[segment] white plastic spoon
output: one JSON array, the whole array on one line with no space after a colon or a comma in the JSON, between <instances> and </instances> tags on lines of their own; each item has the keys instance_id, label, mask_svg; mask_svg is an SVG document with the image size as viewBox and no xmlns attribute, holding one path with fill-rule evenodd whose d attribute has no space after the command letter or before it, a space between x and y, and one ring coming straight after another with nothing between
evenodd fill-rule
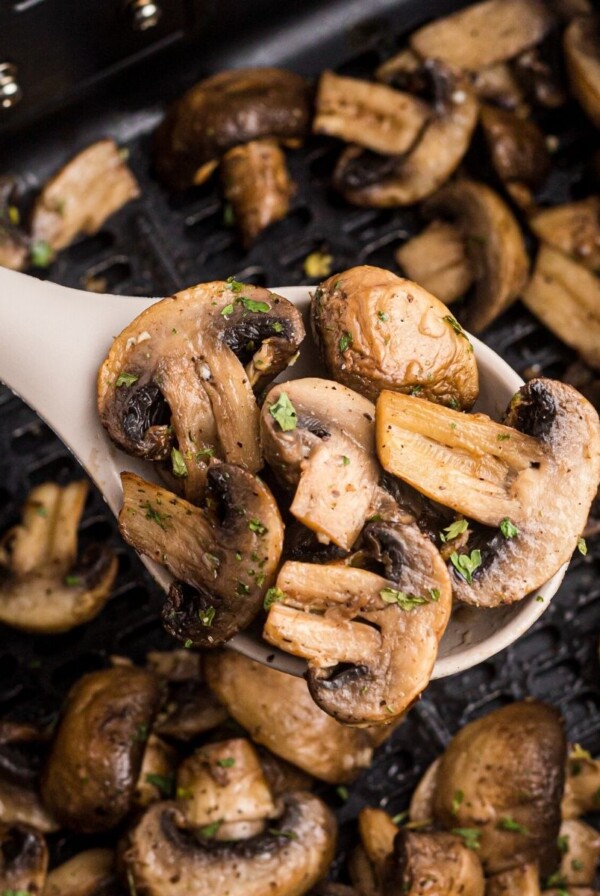
<instances>
[{"instance_id":1,"label":"white plastic spoon","mask_svg":"<svg viewBox=\"0 0 600 896\"><path fill-rule=\"evenodd\" d=\"M153 479L152 465L122 453L112 444L101 425L96 410L96 374L114 338L130 322L157 299L95 294L60 286L0 267L0 380L31 406L66 444L99 488L113 513L118 515L122 499L120 472L130 470L147 479ZM564 576L566 565L538 593L545 599L540 602L531 597L514 605L493 610L479 610L464 606L454 615L442 641L433 677L439 678L465 670L497 653L524 633L544 611ZM471 336L479 367L481 392L476 408L497 418L523 381L495 352ZM228 643L232 648L256 660L292 674L302 674L306 667L303 661L277 650L257 637L242 632ZM315 350L303 345L299 362L280 379L322 374ZM309 304L309 290L305 287L283 287L272 290L290 300L306 314ZM141 558L157 582L166 590L172 580L170 573L150 560Z\"/></svg>"}]
</instances>

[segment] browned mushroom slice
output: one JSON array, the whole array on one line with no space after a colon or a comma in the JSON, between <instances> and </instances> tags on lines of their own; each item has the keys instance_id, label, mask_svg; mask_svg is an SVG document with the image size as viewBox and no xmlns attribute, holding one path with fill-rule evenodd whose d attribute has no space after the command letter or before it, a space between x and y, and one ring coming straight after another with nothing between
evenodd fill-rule
<instances>
[{"instance_id":1,"label":"browned mushroom slice","mask_svg":"<svg viewBox=\"0 0 600 896\"><path fill-rule=\"evenodd\" d=\"M22 512L22 522L5 533L0 542L0 621L25 631L48 634L67 631L95 617L105 605L117 572L117 558L106 545L90 545L78 558L77 545L77 531L88 490L87 482L81 481L62 487L50 482L36 487L30 493Z\"/></svg>"},{"instance_id":2,"label":"browned mushroom slice","mask_svg":"<svg viewBox=\"0 0 600 896\"><path fill-rule=\"evenodd\" d=\"M498 108L494 106L484 105L481 111L481 121L484 135L494 168L509 194L516 204L526 209L533 205L533 193L542 185L550 171L551 164L544 134L532 120L519 117L512 111Z\"/></svg>"},{"instance_id":3,"label":"browned mushroom slice","mask_svg":"<svg viewBox=\"0 0 600 896\"><path fill-rule=\"evenodd\" d=\"M549 60L545 58L543 45L539 47L532 47L522 52L514 59L513 68L516 76L526 92L533 102L547 109L555 109L564 105L568 101L568 96L561 72L557 71L555 60Z\"/></svg>"},{"instance_id":4,"label":"browned mushroom slice","mask_svg":"<svg viewBox=\"0 0 600 896\"><path fill-rule=\"evenodd\" d=\"M352 564L377 563L383 572L383 576L352 565L285 562L277 578L277 600L270 606L263 636L271 643L308 661L307 681L312 696L320 707L342 723L359 726L388 723L405 712L428 684L437 655L438 645L448 622L451 605L451 591L448 574L437 550L415 525L372 522L365 527L355 553L348 561Z\"/></svg>"},{"instance_id":5,"label":"browned mushroom slice","mask_svg":"<svg viewBox=\"0 0 600 896\"><path fill-rule=\"evenodd\" d=\"M570 256L576 261L593 271L600 269L600 196L591 196L583 200L536 211L529 219L529 226L542 242Z\"/></svg>"},{"instance_id":6,"label":"browned mushroom slice","mask_svg":"<svg viewBox=\"0 0 600 896\"><path fill-rule=\"evenodd\" d=\"M158 682L152 674L139 668L121 666L87 674L76 683L69 693L42 777L42 795L45 803L63 825L81 832L104 831L116 826L131 808L150 726L157 709L159 700Z\"/></svg>"},{"instance_id":7,"label":"browned mushroom slice","mask_svg":"<svg viewBox=\"0 0 600 896\"><path fill-rule=\"evenodd\" d=\"M600 16L595 14L575 18L566 29L564 35L564 50L566 66L572 92L596 127L600 127Z\"/></svg>"},{"instance_id":8,"label":"browned mushroom slice","mask_svg":"<svg viewBox=\"0 0 600 896\"><path fill-rule=\"evenodd\" d=\"M33 828L20 824L9 825L0 823L0 892L9 896L24 894L31 896L41 896L46 878L48 859L48 849L42 834Z\"/></svg>"},{"instance_id":9,"label":"browned mushroom slice","mask_svg":"<svg viewBox=\"0 0 600 896\"><path fill-rule=\"evenodd\" d=\"M597 811L600 806L600 760L594 758L586 751L576 745L570 750L567 764L565 786L561 807L562 817L567 820L576 818L590 811Z\"/></svg>"},{"instance_id":10,"label":"browned mushroom slice","mask_svg":"<svg viewBox=\"0 0 600 896\"><path fill-rule=\"evenodd\" d=\"M381 470L375 456L374 431L374 407L367 399L345 387L319 378L306 378L275 386L266 396L261 415L261 437L265 458L283 484L296 489L290 512L307 527L316 532L320 541L349 549L355 541L372 509L372 505Z\"/></svg>"},{"instance_id":11,"label":"browned mushroom slice","mask_svg":"<svg viewBox=\"0 0 600 896\"><path fill-rule=\"evenodd\" d=\"M259 413L252 387L259 393L293 358L305 334L300 313L289 301L268 291L231 280L200 285L150 306L116 338L100 370L98 380L98 405L101 421L116 444L129 453L152 460L171 460L175 481L181 483L186 496L192 500L202 499L208 464L213 455L256 472L261 465L258 431Z\"/></svg>"},{"instance_id":12,"label":"browned mushroom slice","mask_svg":"<svg viewBox=\"0 0 600 896\"><path fill-rule=\"evenodd\" d=\"M147 739L134 794L135 806L144 808L161 799L168 798L172 795L174 789L175 769L178 759L176 750L155 734L151 733Z\"/></svg>"},{"instance_id":13,"label":"browned mushroom slice","mask_svg":"<svg viewBox=\"0 0 600 896\"><path fill-rule=\"evenodd\" d=\"M208 684L227 708L232 717L245 728L256 743L263 744L274 753L314 776L330 783L348 783L370 764L374 750L391 732L392 728L372 728L356 729L341 725L316 706L303 679L278 672L231 651L225 651L205 656L204 661Z\"/></svg>"},{"instance_id":14,"label":"browned mushroom slice","mask_svg":"<svg viewBox=\"0 0 600 896\"><path fill-rule=\"evenodd\" d=\"M448 829L469 830L479 847L477 853L487 873L494 874L530 862L539 862L541 875L546 876L556 868L559 854L557 840L560 824L560 796L563 788L566 747L563 719L557 709L536 701L515 702L464 726L454 737L441 759L433 805L435 821Z\"/></svg>"},{"instance_id":15,"label":"browned mushroom slice","mask_svg":"<svg viewBox=\"0 0 600 896\"><path fill-rule=\"evenodd\" d=\"M213 169L218 158L234 146L266 138L287 142L303 138L309 129L310 114L308 84L303 78L291 72L275 68L255 68L222 72L198 83L172 105L156 134L155 149L155 162L159 175L171 186L179 190L202 182Z\"/></svg>"},{"instance_id":16,"label":"browned mushroom slice","mask_svg":"<svg viewBox=\"0 0 600 896\"><path fill-rule=\"evenodd\" d=\"M87 850L77 854L61 865L49 872L43 892L43 896L102 896L116 893L118 885L113 851L108 849L96 848Z\"/></svg>"},{"instance_id":17,"label":"browned mushroom slice","mask_svg":"<svg viewBox=\"0 0 600 896\"><path fill-rule=\"evenodd\" d=\"M401 830L395 839L393 853L388 863L382 892L396 892L416 896L428 892L422 888L424 880L430 892L443 892L445 896L484 896L485 884L482 868L477 853L468 847L459 835L443 832L426 832Z\"/></svg>"},{"instance_id":18,"label":"browned mushroom slice","mask_svg":"<svg viewBox=\"0 0 600 896\"><path fill-rule=\"evenodd\" d=\"M412 795L409 810L409 819L411 823L424 824L431 824L433 817L433 800L437 785L437 776L439 771L440 757L433 762L429 766L419 781Z\"/></svg>"},{"instance_id":19,"label":"browned mushroom slice","mask_svg":"<svg viewBox=\"0 0 600 896\"><path fill-rule=\"evenodd\" d=\"M593 886L596 880L596 871L600 857L600 835L596 829L579 820L564 820L561 825L558 843L562 856L560 868L557 874L561 886L569 887Z\"/></svg>"},{"instance_id":20,"label":"browned mushroom slice","mask_svg":"<svg viewBox=\"0 0 600 896\"><path fill-rule=\"evenodd\" d=\"M489 876L486 880L485 896L541 896L541 892L539 869L537 863L527 863L494 875Z\"/></svg>"},{"instance_id":21,"label":"browned mushroom slice","mask_svg":"<svg viewBox=\"0 0 600 896\"><path fill-rule=\"evenodd\" d=\"M398 155L410 150L431 114L426 104L410 94L389 87L357 79L340 76L326 70L320 78L316 100L316 113L313 122L313 132L340 138L346 142L355 144L385 155Z\"/></svg>"},{"instance_id":22,"label":"browned mushroom slice","mask_svg":"<svg viewBox=\"0 0 600 896\"><path fill-rule=\"evenodd\" d=\"M216 840L212 828L206 828L199 838L194 837L182 811L173 803L157 803L147 811L129 833L124 859L128 875L137 892L144 892L158 896L189 896L194 892L225 893L231 896L300 896L325 876L333 857L336 837L335 819L325 804L311 794L299 792L282 797L283 813L266 832L246 840L224 842Z\"/></svg>"},{"instance_id":23,"label":"browned mushroom slice","mask_svg":"<svg viewBox=\"0 0 600 896\"><path fill-rule=\"evenodd\" d=\"M421 80L422 61L418 55L413 52L410 48L405 47L396 54L388 59L377 68L374 74L376 79L384 83L396 85L398 84L407 85L412 83L416 79Z\"/></svg>"},{"instance_id":24,"label":"browned mushroom slice","mask_svg":"<svg viewBox=\"0 0 600 896\"><path fill-rule=\"evenodd\" d=\"M553 17L542 0L485 0L442 18L438 18L414 32L410 39L410 47L423 58L439 59L449 64L471 71L476 71L486 66L514 57L523 50L539 42L548 33L553 23Z\"/></svg>"},{"instance_id":25,"label":"browned mushroom slice","mask_svg":"<svg viewBox=\"0 0 600 896\"><path fill-rule=\"evenodd\" d=\"M334 173L334 184L349 202L363 206L384 207L410 205L430 195L442 186L455 170L468 149L478 116L478 106L471 84L465 76L436 60L426 64L424 70L433 84L434 97L431 118L411 151L399 156L380 155L356 146L350 146L341 156Z\"/></svg>"},{"instance_id":26,"label":"browned mushroom slice","mask_svg":"<svg viewBox=\"0 0 600 896\"><path fill-rule=\"evenodd\" d=\"M392 853L394 844L394 839L398 831L398 827L387 813L381 809L365 808L360 811L358 818L358 827L360 838L360 842L349 857L349 871L352 882L360 896L380 896L382 889L387 860Z\"/></svg>"},{"instance_id":27,"label":"browned mushroom slice","mask_svg":"<svg viewBox=\"0 0 600 896\"><path fill-rule=\"evenodd\" d=\"M289 203L295 189L288 172L284 153L273 140L256 140L229 150L222 160L221 170L225 198L231 205L235 223L241 234L245 246L251 245L261 232L271 224L285 217L289 209Z\"/></svg>"},{"instance_id":28,"label":"browned mushroom slice","mask_svg":"<svg viewBox=\"0 0 600 896\"><path fill-rule=\"evenodd\" d=\"M454 552L450 558L454 595L461 600L479 606L494 606L519 600L548 580L570 557L583 530L600 478L600 423L593 407L571 387L553 380L536 379L523 386L513 400L502 425L481 414L466 416L419 399L390 392L382 393L377 406L376 429L378 455L384 468L432 499L491 528L468 537L464 553Z\"/></svg>"},{"instance_id":29,"label":"browned mushroom slice","mask_svg":"<svg viewBox=\"0 0 600 896\"><path fill-rule=\"evenodd\" d=\"M518 224L508 207L493 190L483 183L464 179L460 179L444 187L425 204L424 212L431 217L448 217L459 229L463 237L466 252L475 280L476 286L474 295L468 299L461 313L461 320L466 328L476 333L482 330L517 298L526 282L529 264L522 234Z\"/></svg>"},{"instance_id":30,"label":"browned mushroom slice","mask_svg":"<svg viewBox=\"0 0 600 896\"><path fill-rule=\"evenodd\" d=\"M505 108L513 109L521 106L525 99L523 90L520 85L511 66L505 62L500 62L485 67L473 73L473 86L477 97L482 102L495 104Z\"/></svg>"},{"instance_id":31,"label":"browned mushroom slice","mask_svg":"<svg viewBox=\"0 0 600 896\"><path fill-rule=\"evenodd\" d=\"M0 779L0 822L9 824L28 825L43 833L50 833L58 830L59 825L42 803L41 799L36 790L32 787Z\"/></svg>"},{"instance_id":32,"label":"browned mushroom slice","mask_svg":"<svg viewBox=\"0 0 600 896\"><path fill-rule=\"evenodd\" d=\"M407 277L448 305L465 295L473 283L474 275L466 253L465 244L459 229L452 224L442 221L433 221L422 232L401 245L395 254L396 260Z\"/></svg>"},{"instance_id":33,"label":"browned mushroom slice","mask_svg":"<svg viewBox=\"0 0 600 896\"><path fill-rule=\"evenodd\" d=\"M319 286L313 298L311 309L313 331L331 376L372 400L384 389L412 392L442 404L469 409L477 399L479 385L476 360L470 342L458 323L439 300L415 283L376 267L360 266L333 276Z\"/></svg>"},{"instance_id":34,"label":"browned mushroom slice","mask_svg":"<svg viewBox=\"0 0 600 896\"><path fill-rule=\"evenodd\" d=\"M140 552L165 566L176 578L162 612L162 621L169 633L183 642L190 642L195 646L213 647L223 643L250 623L262 606L263 598L275 575L283 546L283 526L275 500L265 485L245 470L228 464L217 464L208 471L206 508L195 506L166 490L129 473L122 474L124 504L119 516L119 528L125 540Z\"/></svg>"},{"instance_id":35,"label":"browned mushroom slice","mask_svg":"<svg viewBox=\"0 0 600 896\"><path fill-rule=\"evenodd\" d=\"M214 827L213 838L220 841L228 841L246 839L263 833L269 822L276 818L278 811L262 768L260 759L254 747L248 740L238 738L205 745L197 750L181 764L177 776L177 800L191 826L201 830Z\"/></svg>"},{"instance_id":36,"label":"browned mushroom slice","mask_svg":"<svg viewBox=\"0 0 600 896\"><path fill-rule=\"evenodd\" d=\"M594 368L600 368L600 280L588 269L553 247L542 244L538 252L534 272L522 295L523 302L536 317L566 344L577 350L583 359Z\"/></svg>"},{"instance_id":37,"label":"browned mushroom slice","mask_svg":"<svg viewBox=\"0 0 600 896\"><path fill-rule=\"evenodd\" d=\"M98 231L107 218L140 194L139 186L113 140L105 139L92 144L72 158L65 166L46 183L34 206L31 222L31 233L33 241L42 241L56 251L67 247L79 233L93 234Z\"/></svg>"}]
</instances>

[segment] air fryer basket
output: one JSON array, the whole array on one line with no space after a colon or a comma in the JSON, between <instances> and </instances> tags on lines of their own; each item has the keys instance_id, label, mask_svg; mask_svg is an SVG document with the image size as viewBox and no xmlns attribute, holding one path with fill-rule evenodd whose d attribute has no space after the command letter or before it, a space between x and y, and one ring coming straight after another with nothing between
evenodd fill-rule
<instances>
[{"instance_id":1,"label":"air fryer basket","mask_svg":"<svg viewBox=\"0 0 600 896\"><path fill-rule=\"evenodd\" d=\"M330 190L329 179L338 148L316 138L289 156L292 175L298 187L290 215L265 233L248 253L243 251L233 231L224 224L223 205L213 182L179 196L167 193L151 175L150 139L165 98L173 97L206 73L231 64L280 64L315 76L326 64L348 74L366 75L393 52L401 34L423 19L461 5L454 3L398 2L374 2L375 17L362 21L359 3L322 5L323 24L312 12L284 33L270 34L266 27L245 44L244 35L234 35L208 57L197 49L170 58L122 78L94 101L64 113L30 131L11 136L0 149L0 171L15 173L24 185L37 185L76 149L101 136L114 135L129 150L129 162L142 186L142 196L109 221L98 235L84 239L60 255L48 275L59 283L83 288L101 279L103 291L126 294L165 295L199 281L227 277L274 286L306 283L302 262L311 251L322 250L333 256L333 271L364 262L394 268L393 250L415 227L415 214L409 210L374 210L351 207ZM565 715L570 739L600 754L600 684L597 650L600 627L600 546L591 541L586 558L577 554L555 600L539 622L516 645L464 674L433 683L370 767L350 790L348 801L327 788L342 823L352 820L363 805L383 805L395 813L403 809L421 773L463 723L512 700L530 695L555 703ZM98 619L67 634L48 637L24 635L4 628L0 631L0 717L53 719L69 686L84 673L106 665L112 655L126 655L140 663L149 649L174 647L157 622L162 596L136 557L120 540L115 522L99 495L92 489L83 524L83 541L108 540L120 556L120 570L113 598ZM31 486L49 479L64 482L82 475L76 461L41 420L6 389L0 392L0 531L17 520L20 506ZM536 373L560 377L574 356L517 304L486 332L482 338L525 377ZM554 172L542 198L555 203L577 195L594 134L573 103L543 125L561 140ZM81 845L81 837L54 836L54 855L63 859ZM476 143L471 156L484 155Z\"/></svg>"}]
</instances>

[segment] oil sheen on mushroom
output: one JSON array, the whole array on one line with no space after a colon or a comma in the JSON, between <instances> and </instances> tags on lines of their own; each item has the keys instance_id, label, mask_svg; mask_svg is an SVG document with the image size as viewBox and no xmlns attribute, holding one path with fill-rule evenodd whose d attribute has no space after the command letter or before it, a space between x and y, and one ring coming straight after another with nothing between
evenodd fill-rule
<instances>
[{"instance_id":1,"label":"oil sheen on mushroom","mask_svg":"<svg viewBox=\"0 0 600 896\"><path fill-rule=\"evenodd\" d=\"M419 395L432 401L463 409L471 408L477 397L479 386L477 366L471 343L445 305L417 284L382 269L370 266L359 266L330 277L316 290L311 307L313 331L330 374L340 382L374 401L383 388Z\"/></svg>"},{"instance_id":2,"label":"oil sheen on mushroom","mask_svg":"<svg viewBox=\"0 0 600 896\"><path fill-rule=\"evenodd\" d=\"M101 421L116 444L128 453L151 460L167 461L173 471L173 481L191 501L202 498L209 461L213 456L243 466L255 473L261 466L258 426L259 413L254 393L260 393L269 382L289 364L305 334L299 311L285 299L264 289L232 281L201 284L149 307L116 338L100 370L98 380L98 405Z\"/></svg>"}]
</instances>

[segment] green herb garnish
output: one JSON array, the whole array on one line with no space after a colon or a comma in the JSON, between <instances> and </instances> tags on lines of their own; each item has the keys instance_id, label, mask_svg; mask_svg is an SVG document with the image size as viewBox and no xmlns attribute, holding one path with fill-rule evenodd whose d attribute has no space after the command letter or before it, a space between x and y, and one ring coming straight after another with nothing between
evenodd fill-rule
<instances>
[{"instance_id":1,"label":"green herb garnish","mask_svg":"<svg viewBox=\"0 0 600 896\"><path fill-rule=\"evenodd\" d=\"M377 314L379 320L383 322L387 321L388 319L388 315L386 312L382 311L378 311Z\"/></svg>"},{"instance_id":2,"label":"green herb garnish","mask_svg":"<svg viewBox=\"0 0 600 896\"><path fill-rule=\"evenodd\" d=\"M82 584L82 581L80 577L76 575L65 575L64 580L65 585L69 587L76 587Z\"/></svg>"},{"instance_id":3,"label":"green herb garnish","mask_svg":"<svg viewBox=\"0 0 600 896\"><path fill-rule=\"evenodd\" d=\"M453 796L451 810L453 815L456 815L464 799L464 792L461 790L456 790Z\"/></svg>"},{"instance_id":4,"label":"green herb garnish","mask_svg":"<svg viewBox=\"0 0 600 896\"><path fill-rule=\"evenodd\" d=\"M271 310L271 306L266 302L253 300L246 297L241 297L240 301L246 310L253 312L266 313Z\"/></svg>"},{"instance_id":5,"label":"green herb garnish","mask_svg":"<svg viewBox=\"0 0 600 896\"><path fill-rule=\"evenodd\" d=\"M233 303L228 303L230 304L225 305L221 311L221 316L225 317L226 318L230 317L234 310L234 306Z\"/></svg>"},{"instance_id":6,"label":"green herb garnish","mask_svg":"<svg viewBox=\"0 0 600 896\"><path fill-rule=\"evenodd\" d=\"M453 540L463 533L468 529L468 521L465 519L460 519L455 521L448 526L444 528L443 532L440 533L440 538L442 542L445 542Z\"/></svg>"},{"instance_id":7,"label":"green herb garnish","mask_svg":"<svg viewBox=\"0 0 600 896\"><path fill-rule=\"evenodd\" d=\"M172 472L176 477L183 478L188 477L188 470L182 452L176 448L172 448L171 453Z\"/></svg>"},{"instance_id":8,"label":"green herb garnish","mask_svg":"<svg viewBox=\"0 0 600 896\"><path fill-rule=\"evenodd\" d=\"M276 333L281 333L283 330L283 325L279 322L274 322L271 326L272 330Z\"/></svg>"},{"instance_id":9,"label":"green herb garnish","mask_svg":"<svg viewBox=\"0 0 600 896\"><path fill-rule=\"evenodd\" d=\"M215 836L221 826L222 822L220 821L216 821L212 823L199 828L198 833L203 838L211 838Z\"/></svg>"},{"instance_id":10,"label":"green herb garnish","mask_svg":"<svg viewBox=\"0 0 600 896\"><path fill-rule=\"evenodd\" d=\"M475 828L454 828L450 832L462 838L466 847L472 850L478 850L480 846L481 831Z\"/></svg>"},{"instance_id":11,"label":"green herb garnish","mask_svg":"<svg viewBox=\"0 0 600 896\"><path fill-rule=\"evenodd\" d=\"M211 627L216 613L215 607L209 606L208 608L199 610L198 614L201 624L205 627Z\"/></svg>"},{"instance_id":12,"label":"green herb garnish","mask_svg":"<svg viewBox=\"0 0 600 896\"><path fill-rule=\"evenodd\" d=\"M226 284L227 288L236 293L241 292L244 288L244 284L238 281L232 276L227 278Z\"/></svg>"},{"instance_id":13,"label":"green herb garnish","mask_svg":"<svg viewBox=\"0 0 600 896\"><path fill-rule=\"evenodd\" d=\"M286 392L281 392L278 397L277 401L269 407L270 414L279 425L282 431L286 432L296 429L297 425L297 413Z\"/></svg>"},{"instance_id":14,"label":"green herb garnish","mask_svg":"<svg viewBox=\"0 0 600 896\"><path fill-rule=\"evenodd\" d=\"M340 352L345 352L352 343L353 339L352 334L348 332L344 332L340 338L338 343Z\"/></svg>"},{"instance_id":15,"label":"green herb garnish","mask_svg":"<svg viewBox=\"0 0 600 896\"><path fill-rule=\"evenodd\" d=\"M157 510L151 505L150 501L146 501L141 506L142 509L146 510L146 518L151 520L161 527L165 532L167 529L166 521L168 515L164 514Z\"/></svg>"},{"instance_id":16,"label":"green herb garnish","mask_svg":"<svg viewBox=\"0 0 600 896\"><path fill-rule=\"evenodd\" d=\"M500 819L496 827L501 830L528 835L529 831L526 827L515 821L509 816Z\"/></svg>"},{"instance_id":17,"label":"green herb garnish","mask_svg":"<svg viewBox=\"0 0 600 896\"><path fill-rule=\"evenodd\" d=\"M508 539L515 537L519 534L519 530L512 522L507 516L506 518L502 519L500 523L500 530L503 536Z\"/></svg>"},{"instance_id":18,"label":"green herb garnish","mask_svg":"<svg viewBox=\"0 0 600 896\"><path fill-rule=\"evenodd\" d=\"M413 595L391 588L385 588L378 591L385 604L397 604L403 611L409 611L420 605L428 604L428 600L424 597Z\"/></svg>"},{"instance_id":19,"label":"green herb garnish","mask_svg":"<svg viewBox=\"0 0 600 896\"><path fill-rule=\"evenodd\" d=\"M580 553L584 556L588 553L587 543L583 537L579 537L577 541L577 548Z\"/></svg>"},{"instance_id":20,"label":"green herb garnish","mask_svg":"<svg viewBox=\"0 0 600 896\"><path fill-rule=\"evenodd\" d=\"M139 380L139 376L125 372L122 372L117 379L115 383L117 388L124 386L129 387Z\"/></svg>"},{"instance_id":21,"label":"green herb garnish","mask_svg":"<svg viewBox=\"0 0 600 896\"><path fill-rule=\"evenodd\" d=\"M37 267L44 268L48 267L54 260L55 256L55 252L48 242L41 240L35 240L30 247L30 256L32 264Z\"/></svg>"},{"instance_id":22,"label":"green herb garnish","mask_svg":"<svg viewBox=\"0 0 600 896\"><path fill-rule=\"evenodd\" d=\"M471 584L473 579L473 573L481 564L481 552L475 548L470 555L464 554L459 555L456 551L451 554L450 559L455 568L468 584Z\"/></svg>"},{"instance_id":23,"label":"green herb garnish","mask_svg":"<svg viewBox=\"0 0 600 896\"><path fill-rule=\"evenodd\" d=\"M298 838L297 834L291 830L282 830L275 828L269 828L268 831L271 835L278 837L284 837L290 840L297 840Z\"/></svg>"},{"instance_id":24,"label":"green herb garnish","mask_svg":"<svg viewBox=\"0 0 600 896\"><path fill-rule=\"evenodd\" d=\"M267 526L266 528L258 518L252 518L248 524L248 528L253 532L261 536L265 535L268 531Z\"/></svg>"},{"instance_id":25,"label":"green herb garnish","mask_svg":"<svg viewBox=\"0 0 600 896\"><path fill-rule=\"evenodd\" d=\"M349 792L347 787L341 785L336 788L337 795L343 800L346 801L349 796Z\"/></svg>"},{"instance_id":26,"label":"green herb garnish","mask_svg":"<svg viewBox=\"0 0 600 896\"><path fill-rule=\"evenodd\" d=\"M231 757L226 757L217 761L217 765L220 767L225 768L233 767L235 764L235 758Z\"/></svg>"},{"instance_id":27,"label":"green herb garnish","mask_svg":"<svg viewBox=\"0 0 600 896\"><path fill-rule=\"evenodd\" d=\"M151 773L147 773L145 776L145 780L150 784L157 788L160 793L166 798L170 797L173 791L174 779L173 775L163 775Z\"/></svg>"},{"instance_id":28,"label":"green herb garnish","mask_svg":"<svg viewBox=\"0 0 600 896\"><path fill-rule=\"evenodd\" d=\"M282 601L285 597L285 593L280 589L276 587L272 587L267 590L265 595L263 605L265 610L269 610L271 606L276 603Z\"/></svg>"},{"instance_id":29,"label":"green herb garnish","mask_svg":"<svg viewBox=\"0 0 600 896\"><path fill-rule=\"evenodd\" d=\"M342 456L342 463L345 467L346 466L350 464L350 458L346 456Z\"/></svg>"}]
</instances>

